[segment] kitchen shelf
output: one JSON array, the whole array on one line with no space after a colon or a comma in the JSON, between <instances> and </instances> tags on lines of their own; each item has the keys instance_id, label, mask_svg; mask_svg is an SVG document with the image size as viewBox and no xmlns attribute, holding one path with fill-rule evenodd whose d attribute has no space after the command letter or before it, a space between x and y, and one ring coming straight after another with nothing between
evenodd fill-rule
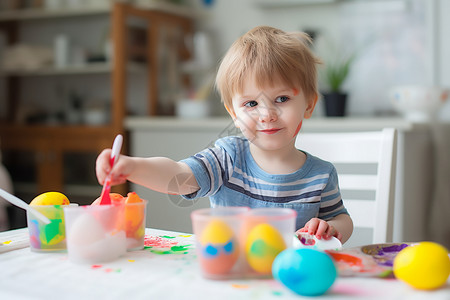
<instances>
[{"instance_id":1,"label":"kitchen shelf","mask_svg":"<svg viewBox=\"0 0 450 300\"><path fill-rule=\"evenodd\" d=\"M110 63L87 63L82 65L74 65L61 68L56 67L52 66L48 66L33 70L4 70L0 75L1 76L46 76L59 75L96 74L107 74L113 72L113 65ZM141 63L129 62L126 67L128 72L136 73L139 72L146 72L146 65Z\"/></svg>"},{"instance_id":2,"label":"kitchen shelf","mask_svg":"<svg viewBox=\"0 0 450 300\"><path fill-rule=\"evenodd\" d=\"M33 9L10 11L0 11L0 29L5 35L6 46L27 42L26 35L21 29L22 23L30 20L51 22L61 18L72 17L66 22L79 22L77 18L87 16L104 18L103 14L110 17L112 47L113 51L112 61L104 63L87 63L83 65L72 65L62 68L50 66L32 70L3 70L0 75L5 82L6 120L0 120L0 139L1 151L18 156L19 162L23 155L29 157L33 178L29 182L23 183L18 173L17 178L19 187L24 187L24 192L35 188L34 195L47 191L61 191L69 197L73 194L91 200L99 193L98 186L91 180L86 183L74 177L76 168L84 172L81 166L71 166L74 160L79 160L78 155L91 166L95 166L95 158L101 150L111 146L115 136L120 133L124 135L125 141L122 153L127 154L128 148L126 131L123 124L127 109L129 74L142 71L147 80L145 84L147 89L148 115L156 115L158 111L159 86L158 81L159 52L162 32L168 27L180 29L180 39L192 38L194 29L193 17L188 10L177 10L165 7L138 7L129 3L115 2L110 8L93 8L54 10ZM105 97L111 99L109 120L108 124L98 126L61 124L55 125L29 124L18 124L16 117L26 94L21 92L23 82L27 83L42 80L34 77L44 77L45 83L55 79L51 76L89 75L98 74L110 79L110 90ZM144 43L134 40L132 34L136 27L145 31ZM190 59L191 53L185 48L180 47L177 52L179 61ZM142 50L142 57L138 58L146 63L137 62L132 56L135 50ZM124 193L129 189L125 184L113 188L115 192ZM80 78L67 78L68 85Z\"/></svg>"},{"instance_id":3,"label":"kitchen shelf","mask_svg":"<svg viewBox=\"0 0 450 300\"><path fill-rule=\"evenodd\" d=\"M91 15L108 14L112 11L110 7L102 7L94 8L96 7L88 8L66 9L50 10L52 9L28 9L12 10L0 11L0 21L12 21L19 20L24 21L28 20L45 19L57 18L86 16Z\"/></svg>"}]
</instances>

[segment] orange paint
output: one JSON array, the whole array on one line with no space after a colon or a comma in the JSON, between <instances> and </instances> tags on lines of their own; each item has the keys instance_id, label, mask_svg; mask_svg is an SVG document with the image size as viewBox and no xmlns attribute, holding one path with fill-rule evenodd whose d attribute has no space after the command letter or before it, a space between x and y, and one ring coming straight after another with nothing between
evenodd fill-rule
<instances>
[{"instance_id":1,"label":"orange paint","mask_svg":"<svg viewBox=\"0 0 450 300\"><path fill-rule=\"evenodd\" d=\"M302 121L300 121L299 125L297 127L295 132L293 136L295 137L299 132L302 126Z\"/></svg>"},{"instance_id":2,"label":"orange paint","mask_svg":"<svg viewBox=\"0 0 450 300\"><path fill-rule=\"evenodd\" d=\"M344 263L350 266L354 266L363 267L362 259L355 256L346 254L331 252L326 252L337 262L339 262Z\"/></svg>"},{"instance_id":3,"label":"orange paint","mask_svg":"<svg viewBox=\"0 0 450 300\"><path fill-rule=\"evenodd\" d=\"M297 96L299 94L299 90L295 88L293 90L294 96Z\"/></svg>"},{"instance_id":4,"label":"orange paint","mask_svg":"<svg viewBox=\"0 0 450 300\"><path fill-rule=\"evenodd\" d=\"M228 113L234 118L236 117L235 113L232 111L231 111L229 107L224 103L224 106Z\"/></svg>"}]
</instances>

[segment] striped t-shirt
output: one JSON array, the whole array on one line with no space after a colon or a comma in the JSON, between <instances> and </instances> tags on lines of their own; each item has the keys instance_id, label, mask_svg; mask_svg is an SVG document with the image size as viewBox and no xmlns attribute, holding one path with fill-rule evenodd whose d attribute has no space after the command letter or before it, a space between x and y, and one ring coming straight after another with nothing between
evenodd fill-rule
<instances>
[{"instance_id":1,"label":"striped t-shirt","mask_svg":"<svg viewBox=\"0 0 450 300\"><path fill-rule=\"evenodd\" d=\"M340 214L348 214L343 204L338 184L338 179L335 167L330 163L322 160L306 152L306 161L300 169L293 173L278 175L270 174L261 169L254 160L250 152L248 139L240 137L225 137L216 141L215 147L206 149L182 161L190 167L199 185L200 189L194 193L182 196L188 199L208 196L212 207L223 206L246 206L251 208L266 207L277 207L292 208L297 212L296 229L301 229L310 218L317 217L326 221Z\"/></svg>"}]
</instances>

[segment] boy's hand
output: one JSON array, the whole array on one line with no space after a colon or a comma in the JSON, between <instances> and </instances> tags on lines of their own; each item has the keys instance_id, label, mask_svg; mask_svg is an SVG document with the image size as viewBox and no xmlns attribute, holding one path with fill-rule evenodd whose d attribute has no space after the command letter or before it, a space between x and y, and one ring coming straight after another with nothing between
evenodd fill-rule
<instances>
[{"instance_id":1,"label":"boy's hand","mask_svg":"<svg viewBox=\"0 0 450 300\"><path fill-rule=\"evenodd\" d=\"M123 155L120 155L117 161L114 166L113 171L111 174L111 184L116 185L124 183L129 175L131 171L131 162L132 161L128 162L127 157ZM96 163L96 174L99 184L103 185L104 182L107 176L111 171L110 161L111 149L104 149L97 158Z\"/></svg>"},{"instance_id":2,"label":"boy's hand","mask_svg":"<svg viewBox=\"0 0 450 300\"><path fill-rule=\"evenodd\" d=\"M326 240L330 240L333 236L340 240L341 240L342 236L340 232L338 231L332 226L327 222L318 218L313 218L307 222L304 227L298 230L297 233L305 233L305 232L312 235L315 235L317 239L321 239L322 237Z\"/></svg>"}]
</instances>

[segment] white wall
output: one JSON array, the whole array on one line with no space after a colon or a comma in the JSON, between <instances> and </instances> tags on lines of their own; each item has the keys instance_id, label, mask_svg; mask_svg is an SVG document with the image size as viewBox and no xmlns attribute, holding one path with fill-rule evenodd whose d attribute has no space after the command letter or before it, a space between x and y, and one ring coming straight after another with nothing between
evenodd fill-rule
<instances>
[{"instance_id":1,"label":"white wall","mask_svg":"<svg viewBox=\"0 0 450 300\"><path fill-rule=\"evenodd\" d=\"M437 70L437 77L436 84L444 86L447 88L450 88L450 22L449 14L450 16L450 1L446 0L437 0L436 3L436 10L437 26L436 41L437 45L436 54L437 59L435 63L435 66ZM450 100L449 99L440 113L440 117L445 120L450 121Z\"/></svg>"},{"instance_id":2,"label":"white wall","mask_svg":"<svg viewBox=\"0 0 450 300\"><path fill-rule=\"evenodd\" d=\"M449 85L450 81L450 67L450 58L444 53L449 53L450 41L448 30L450 23L447 17L450 10L450 1L442 0L383 0L361 1L338 1L327 4L316 4L289 6L282 6L275 8L262 8L256 5L257 0L248 1L234 0L216 0L209 10L211 16L202 22L198 27L211 31L216 47L217 60L221 57L234 40L251 28L258 25L268 25L278 27L287 31L313 29L320 33L315 46L320 57L327 51L327 40L331 39L348 47L363 49L358 57L346 86L350 94L349 114L355 115L392 114L393 110L388 95L389 88L402 84L443 84ZM321 114L320 107L316 115ZM440 55L435 58L435 51ZM439 14L439 20L434 19ZM435 66L439 66L438 72Z\"/></svg>"}]
</instances>

